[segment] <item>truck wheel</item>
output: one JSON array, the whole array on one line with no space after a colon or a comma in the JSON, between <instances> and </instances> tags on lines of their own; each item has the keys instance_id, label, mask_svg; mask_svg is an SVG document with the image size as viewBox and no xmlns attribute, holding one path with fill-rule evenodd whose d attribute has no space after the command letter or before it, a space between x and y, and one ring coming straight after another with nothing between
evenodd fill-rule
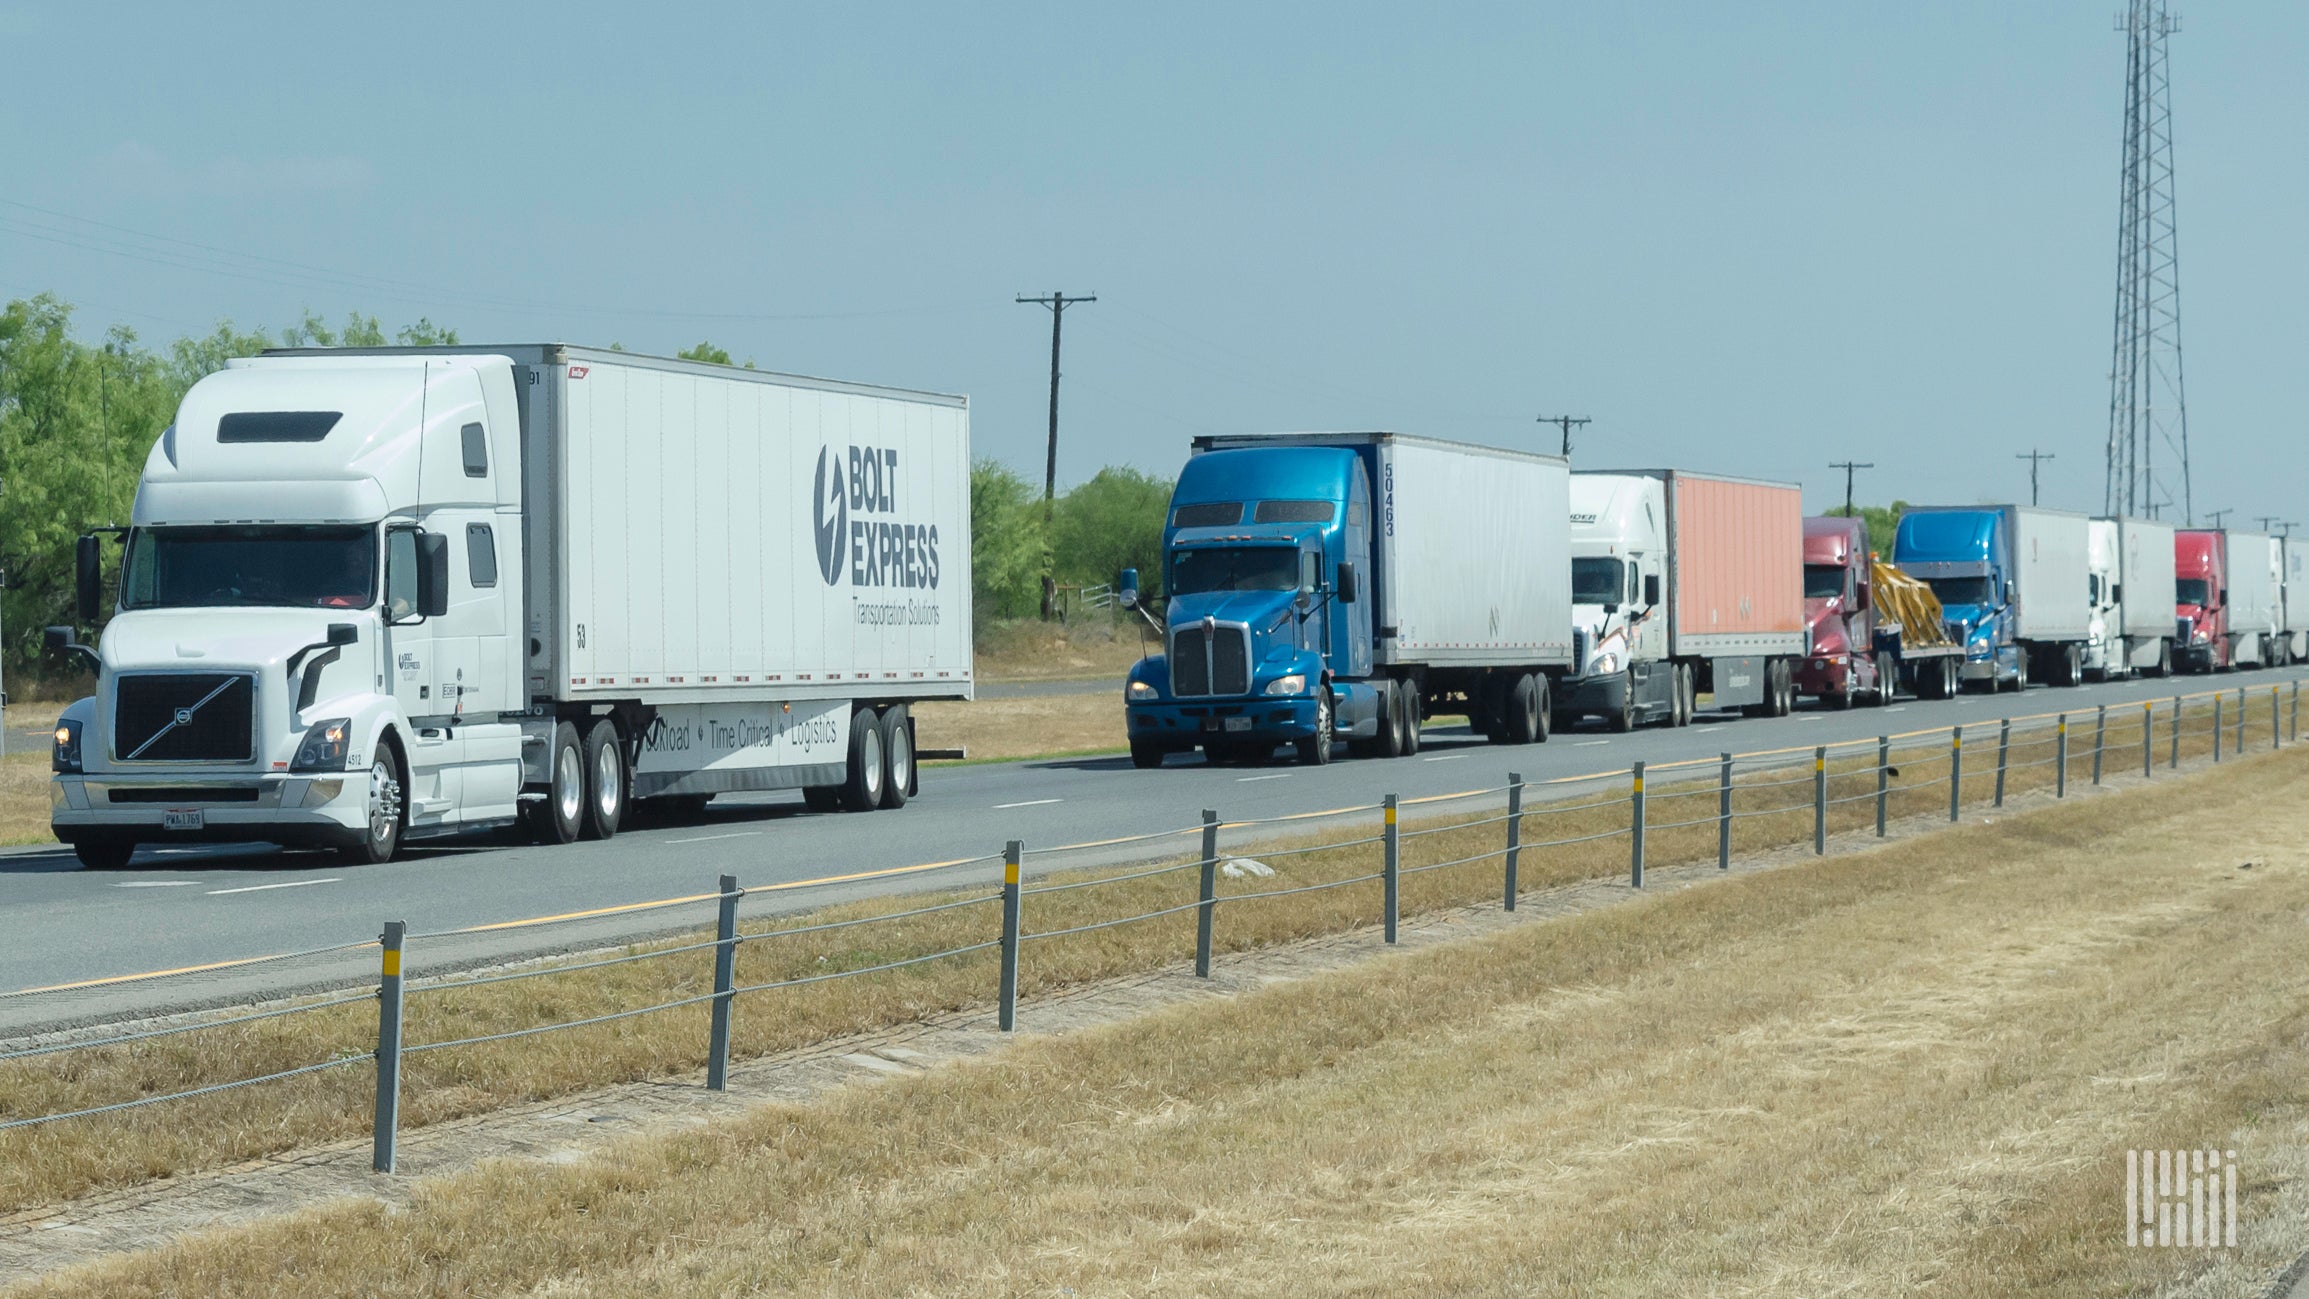
<instances>
[{"instance_id":1,"label":"truck wheel","mask_svg":"<svg viewBox=\"0 0 2309 1299\"><path fill-rule=\"evenodd\" d=\"M1398 682L1398 698L1401 702L1402 731L1401 756L1416 756L1421 748L1422 703L1416 681L1405 679Z\"/></svg>"},{"instance_id":2,"label":"truck wheel","mask_svg":"<svg viewBox=\"0 0 2309 1299\"><path fill-rule=\"evenodd\" d=\"M877 716L872 709L862 707L854 711L850 731L846 781L841 788L841 802L844 810L854 812L872 811L881 804L886 775L881 732Z\"/></svg>"},{"instance_id":3,"label":"truck wheel","mask_svg":"<svg viewBox=\"0 0 2309 1299\"><path fill-rule=\"evenodd\" d=\"M2083 680L2082 653L2081 647L2072 645L2065 648L2061 662L2059 685L2065 687L2075 687L2081 685Z\"/></svg>"},{"instance_id":4,"label":"truck wheel","mask_svg":"<svg viewBox=\"0 0 2309 1299\"><path fill-rule=\"evenodd\" d=\"M1505 737L1507 742L1519 745L1535 743L1544 735L1538 685L1530 673L1514 677L1506 698Z\"/></svg>"},{"instance_id":5,"label":"truck wheel","mask_svg":"<svg viewBox=\"0 0 2309 1299\"><path fill-rule=\"evenodd\" d=\"M1403 734L1402 717L1403 699L1400 683L1392 680L1383 680L1379 686L1380 704L1380 716L1378 724L1378 756L1390 759L1403 756Z\"/></svg>"},{"instance_id":6,"label":"truck wheel","mask_svg":"<svg viewBox=\"0 0 2309 1299\"><path fill-rule=\"evenodd\" d=\"M1773 665L1777 686L1776 709L1774 716L1784 717L1793 713L1795 704L1795 691L1793 679L1793 665L1787 660L1776 660Z\"/></svg>"},{"instance_id":7,"label":"truck wheel","mask_svg":"<svg viewBox=\"0 0 2309 1299\"><path fill-rule=\"evenodd\" d=\"M882 711L879 718L880 740L884 763L884 777L880 806L891 811L905 806L914 780L915 757L908 708L903 704L895 704Z\"/></svg>"},{"instance_id":8,"label":"truck wheel","mask_svg":"<svg viewBox=\"0 0 2309 1299\"><path fill-rule=\"evenodd\" d=\"M583 833L586 838L604 840L614 837L621 825L626 808L628 791L628 772L620 736L614 722L605 717L594 722L585 737L587 792Z\"/></svg>"},{"instance_id":9,"label":"truck wheel","mask_svg":"<svg viewBox=\"0 0 2309 1299\"><path fill-rule=\"evenodd\" d=\"M1690 664L1681 664L1677 666L1676 682L1676 694L1672 724L1676 727L1687 727L1692 723L1696 710L1696 671Z\"/></svg>"},{"instance_id":10,"label":"truck wheel","mask_svg":"<svg viewBox=\"0 0 2309 1299\"><path fill-rule=\"evenodd\" d=\"M1140 741L1133 741L1129 747L1133 766L1139 769L1153 769L1163 765L1166 755L1165 750L1151 743Z\"/></svg>"},{"instance_id":11,"label":"truck wheel","mask_svg":"<svg viewBox=\"0 0 2309 1299\"><path fill-rule=\"evenodd\" d=\"M404 821L406 784L399 754L389 745L379 744L368 775L366 804L367 812L358 842L342 850L342 856L355 864L376 865L390 861L397 851Z\"/></svg>"},{"instance_id":12,"label":"truck wheel","mask_svg":"<svg viewBox=\"0 0 2309 1299\"><path fill-rule=\"evenodd\" d=\"M2153 667L2146 669L2146 674L2152 677L2163 678L2172 674L2172 648L2170 640L2160 640L2158 658Z\"/></svg>"},{"instance_id":13,"label":"truck wheel","mask_svg":"<svg viewBox=\"0 0 2309 1299\"><path fill-rule=\"evenodd\" d=\"M1609 729L1616 733L1630 732L1635 728L1637 716L1635 676L1632 667L1625 674L1623 697L1620 707L1607 718Z\"/></svg>"},{"instance_id":14,"label":"truck wheel","mask_svg":"<svg viewBox=\"0 0 2309 1299\"><path fill-rule=\"evenodd\" d=\"M1954 658L1947 658L1942 661L1941 673L1942 685L1939 699L1955 699L1960 692L1962 681L1960 668Z\"/></svg>"},{"instance_id":15,"label":"truck wheel","mask_svg":"<svg viewBox=\"0 0 2309 1299\"><path fill-rule=\"evenodd\" d=\"M1889 654L1879 652L1872 660L1876 673L1877 685L1871 700L1873 705L1879 708L1889 706L1893 701L1893 696L1897 681L1896 669Z\"/></svg>"},{"instance_id":16,"label":"truck wheel","mask_svg":"<svg viewBox=\"0 0 2309 1299\"><path fill-rule=\"evenodd\" d=\"M83 868L94 870L117 870L125 868L132 858L136 846L133 841L110 839L87 839L73 843L74 851Z\"/></svg>"},{"instance_id":17,"label":"truck wheel","mask_svg":"<svg viewBox=\"0 0 2309 1299\"><path fill-rule=\"evenodd\" d=\"M2016 693L2023 693L2028 687L2031 655L2024 650L2016 655L2016 667L2013 681L2009 684L2009 689ZM1996 689L2008 688L2000 685Z\"/></svg>"},{"instance_id":18,"label":"truck wheel","mask_svg":"<svg viewBox=\"0 0 2309 1299\"><path fill-rule=\"evenodd\" d=\"M565 720L557 724L552 735L552 749L549 761L550 783L545 799L527 805L525 809L529 830L539 842L551 845L572 843L580 836L586 802L584 750L576 728Z\"/></svg>"},{"instance_id":19,"label":"truck wheel","mask_svg":"<svg viewBox=\"0 0 2309 1299\"><path fill-rule=\"evenodd\" d=\"M1329 765L1333 755L1333 729L1334 709L1331 696L1327 690L1318 695L1314 736L1295 742L1296 756L1301 765Z\"/></svg>"},{"instance_id":20,"label":"truck wheel","mask_svg":"<svg viewBox=\"0 0 2309 1299\"><path fill-rule=\"evenodd\" d=\"M1534 742L1545 743L1559 721L1552 708L1552 682L1550 677L1543 673L1534 673L1531 678L1533 682L1535 731Z\"/></svg>"}]
</instances>

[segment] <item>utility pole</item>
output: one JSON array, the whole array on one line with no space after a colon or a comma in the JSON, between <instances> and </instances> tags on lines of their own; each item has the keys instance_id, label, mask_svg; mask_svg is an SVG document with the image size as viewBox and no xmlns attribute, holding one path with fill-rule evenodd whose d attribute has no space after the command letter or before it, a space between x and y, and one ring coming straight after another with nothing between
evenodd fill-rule
<instances>
[{"instance_id":1,"label":"utility pole","mask_svg":"<svg viewBox=\"0 0 2309 1299\"><path fill-rule=\"evenodd\" d=\"M2257 516L2257 520L2263 532L2274 532L2281 528L2286 530L2282 535L2289 536L2289 528L2295 525L2289 521L2280 520L2277 516Z\"/></svg>"},{"instance_id":2,"label":"utility pole","mask_svg":"<svg viewBox=\"0 0 2309 1299\"><path fill-rule=\"evenodd\" d=\"M1854 517L1854 474L1859 469L1871 469L1875 467L1872 462L1831 462L1829 468L1845 470L1847 479L1847 489L1845 507L1846 517Z\"/></svg>"},{"instance_id":3,"label":"utility pole","mask_svg":"<svg viewBox=\"0 0 2309 1299\"><path fill-rule=\"evenodd\" d=\"M2053 454L2033 449L2026 453L2016 453L2015 459L2025 459L2030 461L2031 501L2032 506L2039 504L2039 462L2058 458Z\"/></svg>"},{"instance_id":4,"label":"utility pole","mask_svg":"<svg viewBox=\"0 0 2309 1299\"><path fill-rule=\"evenodd\" d=\"M2225 508L2207 511L2210 527L2215 530L2221 529L2226 515L2233 512L2233 508Z\"/></svg>"},{"instance_id":5,"label":"utility pole","mask_svg":"<svg viewBox=\"0 0 2309 1299\"><path fill-rule=\"evenodd\" d=\"M1537 419L1538 423L1559 425L1562 431L1561 455L1568 460L1571 449L1571 434L1574 427L1583 427L1593 422L1589 417L1555 416L1542 416Z\"/></svg>"},{"instance_id":6,"label":"utility pole","mask_svg":"<svg viewBox=\"0 0 2309 1299\"><path fill-rule=\"evenodd\" d=\"M1053 328L1052 336L1045 493L1045 562L1042 580L1042 618L1047 622L1054 614L1055 586L1048 532L1052 521L1058 436L1058 408L1062 325L1064 309L1072 305L1097 302L1096 294L1070 297L1060 291L1044 296L1016 295L1017 304L1031 303L1046 306L1052 312Z\"/></svg>"}]
</instances>

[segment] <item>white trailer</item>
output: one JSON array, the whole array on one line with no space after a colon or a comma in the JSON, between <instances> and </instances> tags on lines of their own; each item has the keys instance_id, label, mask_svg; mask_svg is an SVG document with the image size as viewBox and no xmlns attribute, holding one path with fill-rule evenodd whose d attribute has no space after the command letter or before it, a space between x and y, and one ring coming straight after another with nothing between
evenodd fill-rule
<instances>
[{"instance_id":1,"label":"white trailer","mask_svg":"<svg viewBox=\"0 0 2309 1299\"><path fill-rule=\"evenodd\" d=\"M2232 640L2232 664L2239 667L2269 665L2274 659L2283 622L2282 545L2279 539L2262 533L2227 531L2225 537L2228 585L2228 630Z\"/></svg>"},{"instance_id":2,"label":"white trailer","mask_svg":"<svg viewBox=\"0 0 2309 1299\"><path fill-rule=\"evenodd\" d=\"M2283 600L2285 613L2281 652L2284 662L2298 662L2309 658L2309 539L2294 539L2287 537L2280 541L2284 562Z\"/></svg>"},{"instance_id":3,"label":"white trailer","mask_svg":"<svg viewBox=\"0 0 2309 1299\"><path fill-rule=\"evenodd\" d=\"M1377 627L1374 658L1381 666L1570 666L1572 648L1568 554L1568 464L1561 459L1392 433L1377 441Z\"/></svg>"},{"instance_id":4,"label":"white trailer","mask_svg":"<svg viewBox=\"0 0 2309 1299\"><path fill-rule=\"evenodd\" d=\"M2082 514L2031 507L2005 507L2012 524L2014 638L2042 646L2074 646L2081 660L2082 647L2090 635L2091 613L2088 517Z\"/></svg>"},{"instance_id":5,"label":"white trailer","mask_svg":"<svg viewBox=\"0 0 2309 1299\"><path fill-rule=\"evenodd\" d=\"M2174 527L2150 520L2128 517L2101 517L2089 521L2089 594L2092 608L2090 631L2083 664L2088 675L2111 679L2138 673L2161 676L2171 671L2175 592Z\"/></svg>"},{"instance_id":6,"label":"white trailer","mask_svg":"<svg viewBox=\"0 0 2309 1299\"><path fill-rule=\"evenodd\" d=\"M404 840L524 821L547 842L614 835L632 796L702 801L725 791L801 788L813 808L900 807L915 785L911 701L971 695L968 407L963 399L550 344L520 346L282 351L238 362L196 384L147 462L129 531L119 610L90 657L100 693L65 710L56 759L55 831L91 864L119 864L141 843L241 839L339 846L368 861L389 857ZM83 539L82 617L96 621L95 544Z\"/></svg>"}]
</instances>

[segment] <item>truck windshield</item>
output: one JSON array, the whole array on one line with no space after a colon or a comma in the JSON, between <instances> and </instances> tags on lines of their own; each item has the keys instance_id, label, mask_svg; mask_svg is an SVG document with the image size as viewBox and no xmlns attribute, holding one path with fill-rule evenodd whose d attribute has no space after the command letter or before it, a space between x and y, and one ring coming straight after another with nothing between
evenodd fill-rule
<instances>
[{"instance_id":1,"label":"truck windshield","mask_svg":"<svg viewBox=\"0 0 2309 1299\"><path fill-rule=\"evenodd\" d=\"M1992 578L1986 575L1928 578L1928 584L1943 605L1961 605L1982 606L1996 603Z\"/></svg>"},{"instance_id":2,"label":"truck windshield","mask_svg":"<svg viewBox=\"0 0 2309 1299\"><path fill-rule=\"evenodd\" d=\"M1178 550L1174 557L1169 594L1175 596L1217 591L1285 591L1299 588L1298 551L1295 547L1261 546L1255 547L1194 548Z\"/></svg>"},{"instance_id":3,"label":"truck windshield","mask_svg":"<svg viewBox=\"0 0 2309 1299\"><path fill-rule=\"evenodd\" d=\"M1593 604L1618 603L1622 601L1624 585L1622 561L1613 558L1575 557L1572 561L1572 597L1575 604Z\"/></svg>"},{"instance_id":4,"label":"truck windshield","mask_svg":"<svg viewBox=\"0 0 2309 1299\"><path fill-rule=\"evenodd\" d=\"M2209 593L2208 580L2183 578L2176 581L2176 603L2203 606L2208 603Z\"/></svg>"},{"instance_id":5,"label":"truck windshield","mask_svg":"<svg viewBox=\"0 0 2309 1299\"><path fill-rule=\"evenodd\" d=\"M1838 565L1806 565L1804 570L1805 584L1804 596L1809 599L1825 599L1841 597L1844 593L1845 569Z\"/></svg>"},{"instance_id":6,"label":"truck windshield","mask_svg":"<svg viewBox=\"0 0 2309 1299\"><path fill-rule=\"evenodd\" d=\"M128 609L234 606L366 608L375 602L378 565L376 528L355 526L254 526L250 527L166 527L137 529L130 537L122 580L122 605Z\"/></svg>"}]
</instances>

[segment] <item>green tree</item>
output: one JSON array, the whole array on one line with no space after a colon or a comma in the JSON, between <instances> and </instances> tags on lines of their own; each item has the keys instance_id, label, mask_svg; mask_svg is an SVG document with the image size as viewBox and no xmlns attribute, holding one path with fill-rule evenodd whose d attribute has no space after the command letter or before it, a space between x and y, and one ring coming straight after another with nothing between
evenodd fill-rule
<instances>
[{"instance_id":1,"label":"green tree","mask_svg":"<svg viewBox=\"0 0 2309 1299\"><path fill-rule=\"evenodd\" d=\"M979 622L1026 616L1039 608L1040 580L1045 544L1042 504L1033 485L1013 469L990 457L974 462L971 472L972 574L975 617Z\"/></svg>"},{"instance_id":2,"label":"green tree","mask_svg":"<svg viewBox=\"0 0 2309 1299\"><path fill-rule=\"evenodd\" d=\"M1058 581L1088 586L1113 582L1121 568L1138 568L1142 587L1150 595L1161 595L1161 538L1173 483L1131 468L1110 466L1067 492L1056 502L1051 538Z\"/></svg>"},{"instance_id":3,"label":"green tree","mask_svg":"<svg viewBox=\"0 0 2309 1299\"><path fill-rule=\"evenodd\" d=\"M731 355L728 351L713 344L709 341L702 341L694 346L680 350L676 354L678 358L690 361L727 366L733 364Z\"/></svg>"},{"instance_id":4,"label":"green tree","mask_svg":"<svg viewBox=\"0 0 2309 1299\"><path fill-rule=\"evenodd\" d=\"M1875 506L1858 506L1852 513L1856 514L1864 521L1870 549L1885 562L1890 563L1899 518L1908 510L1909 504L1903 500L1896 500L1889 507ZM1829 509L1826 514L1832 517L1849 517L1845 508L1840 506Z\"/></svg>"}]
</instances>

